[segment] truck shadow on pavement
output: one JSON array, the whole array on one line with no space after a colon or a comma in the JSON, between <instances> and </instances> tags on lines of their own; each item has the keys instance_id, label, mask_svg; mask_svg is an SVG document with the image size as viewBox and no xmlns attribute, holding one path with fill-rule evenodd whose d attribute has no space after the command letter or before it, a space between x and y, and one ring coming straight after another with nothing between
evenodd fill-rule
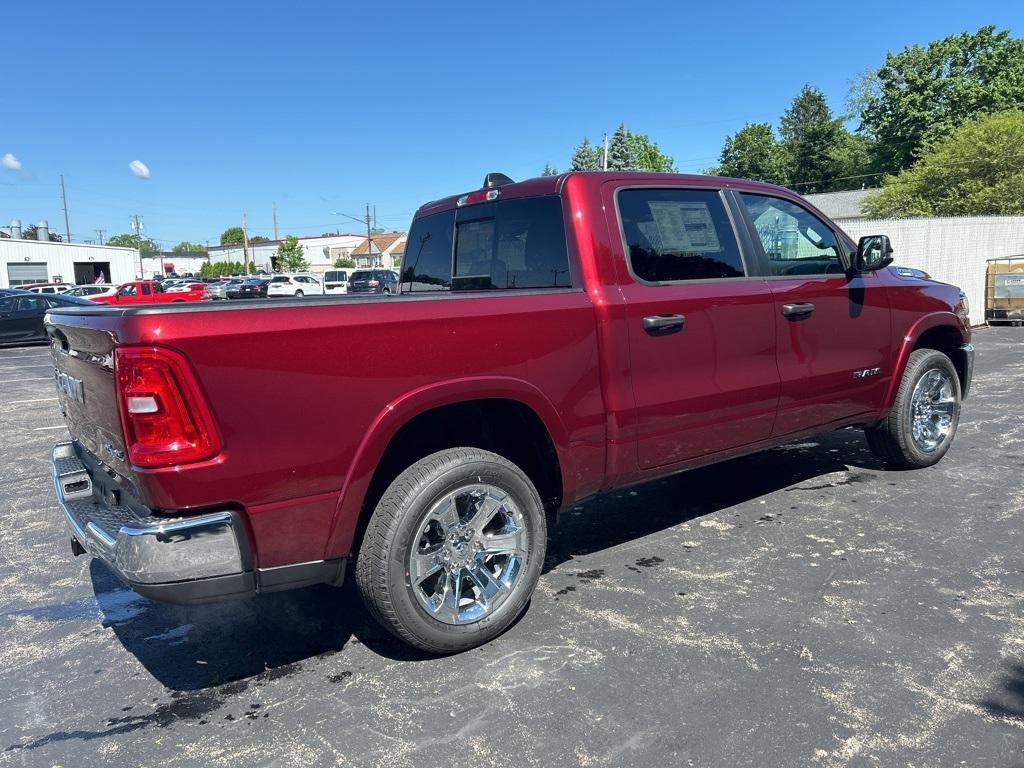
<instances>
[{"instance_id":1,"label":"truck shadow on pavement","mask_svg":"<svg viewBox=\"0 0 1024 768\"><path fill-rule=\"evenodd\" d=\"M126 649L162 684L173 691L219 690L297 673L310 660L342 651L349 643L362 643L375 653L394 660L414 661L434 658L408 648L375 624L362 605L350 576L342 588L319 586L247 599L196 606L181 606L152 602L125 589L103 564L94 560L90 567L93 588L105 621ZM662 531L694 518L701 517L813 479L843 473L806 491L876 480L870 471L884 468L870 452L860 431L844 430L810 440L684 473L667 479L591 499L564 512L558 527L550 535L545 573L573 559Z\"/></svg>"}]
</instances>

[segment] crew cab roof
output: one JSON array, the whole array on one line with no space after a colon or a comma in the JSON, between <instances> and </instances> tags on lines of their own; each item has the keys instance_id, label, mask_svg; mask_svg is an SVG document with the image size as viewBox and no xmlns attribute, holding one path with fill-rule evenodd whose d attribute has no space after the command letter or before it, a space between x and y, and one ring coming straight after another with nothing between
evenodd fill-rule
<instances>
[{"instance_id":1,"label":"crew cab roof","mask_svg":"<svg viewBox=\"0 0 1024 768\"><path fill-rule=\"evenodd\" d=\"M618 181L630 184L654 184L670 182L676 184L744 189L745 190L793 194L791 190L772 184L728 177L691 174L672 174L641 171L590 171L565 173L555 176L540 177L504 184L499 187L501 200L555 194L559 193L566 180L571 177L582 178L586 184L601 185L610 181ZM481 190L476 189L425 203L415 213L416 218L455 208L460 197Z\"/></svg>"}]
</instances>

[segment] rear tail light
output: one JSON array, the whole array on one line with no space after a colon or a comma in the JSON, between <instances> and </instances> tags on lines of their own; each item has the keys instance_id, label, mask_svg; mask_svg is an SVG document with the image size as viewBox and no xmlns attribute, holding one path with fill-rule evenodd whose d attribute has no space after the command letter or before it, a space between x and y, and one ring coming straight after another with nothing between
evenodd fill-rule
<instances>
[{"instance_id":1,"label":"rear tail light","mask_svg":"<svg viewBox=\"0 0 1024 768\"><path fill-rule=\"evenodd\" d=\"M221 443L211 414L197 382L186 361L177 353L158 347L126 347L115 350L115 372L120 413L129 459L133 465L150 468L199 461L211 458L221 451Z\"/></svg>"}]
</instances>

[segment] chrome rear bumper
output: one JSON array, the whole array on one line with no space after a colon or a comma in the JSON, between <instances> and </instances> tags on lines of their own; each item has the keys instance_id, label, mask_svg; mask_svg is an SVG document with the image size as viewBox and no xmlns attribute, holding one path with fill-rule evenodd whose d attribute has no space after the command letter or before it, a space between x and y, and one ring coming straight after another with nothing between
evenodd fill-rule
<instances>
[{"instance_id":1,"label":"chrome rear bumper","mask_svg":"<svg viewBox=\"0 0 1024 768\"><path fill-rule=\"evenodd\" d=\"M102 560L127 585L144 596L173 603L197 603L252 594L255 590L255 578L245 530L236 512L226 510L189 517L140 516L128 506L108 502L94 485L89 470L76 452L74 442L56 444L52 452L53 477L56 496L74 538L87 553Z\"/></svg>"}]
</instances>

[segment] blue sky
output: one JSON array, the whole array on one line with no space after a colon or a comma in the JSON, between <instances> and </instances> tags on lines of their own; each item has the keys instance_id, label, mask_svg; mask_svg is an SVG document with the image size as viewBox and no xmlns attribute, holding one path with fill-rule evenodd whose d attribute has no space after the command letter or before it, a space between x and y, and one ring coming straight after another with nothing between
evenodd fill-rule
<instances>
[{"instance_id":1,"label":"blue sky","mask_svg":"<svg viewBox=\"0 0 1024 768\"><path fill-rule=\"evenodd\" d=\"M130 214L142 214L148 234L167 248L182 239L215 243L221 231L248 216L251 234L272 235L271 205L277 203L280 232L307 235L335 229L359 231L359 225L331 213L361 214L367 202L375 205L380 226L405 229L418 204L479 186L485 172L497 169L517 179L537 175L546 162L564 169L574 146L585 135L596 141L621 121L658 142L683 171L699 171L715 163L724 138L747 122L776 120L805 81L824 89L834 108L841 111L851 79L882 62L886 52L990 23L1024 35L1024 5L1007 2L907 2L569 3L523 1L494 3L216 3L35 3L7 9L8 29L0 46L0 156L11 152L23 166L20 171L0 169L0 221L45 219L64 232L57 176L66 175L73 240L126 232ZM152 171L148 181L133 176L127 165L141 159Z\"/></svg>"}]
</instances>

